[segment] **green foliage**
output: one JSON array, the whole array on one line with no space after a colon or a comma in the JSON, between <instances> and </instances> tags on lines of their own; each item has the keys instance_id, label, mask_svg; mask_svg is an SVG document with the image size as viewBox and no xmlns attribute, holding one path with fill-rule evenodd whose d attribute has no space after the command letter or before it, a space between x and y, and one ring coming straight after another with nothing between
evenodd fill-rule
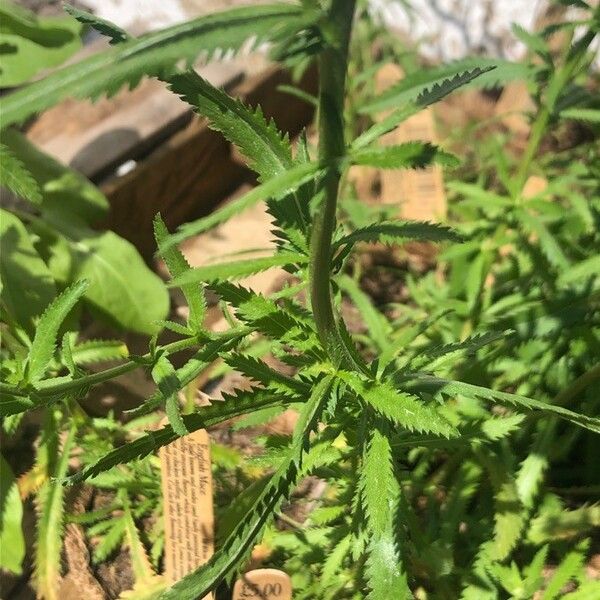
<instances>
[{"instance_id":1,"label":"green foliage","mask_svg":"<svg viewBox=\"0 0 600 600\"><path fill-rule=\"evenodd\" d=\"M60 561L62 541L65 490L59 481L66 475L71 452L75 441L76 428L74 424L71 425L64 440L59 442L56 428L58 421L57 415L50 414L47 419L43 433L46 438L54 438L47 441L46 447L52 455L46 457L47 480L43 484L37 495L37 503L39 512L37 526L34 562L36 586L41 597L50 600L58 600L58 585L60 577Z\"/></svg>"},{"instance_id":2,"label":"green foliage","mask_svg":"<svg viewBox=\"0 0 600 600\"><path fill-rule=\"evenodd\" d=\"M23 560L25 556L25 541L22 529L22 522L23 508L17 485L13 472L4 458L0 455L0 567L15 574L21 574Z\"/></svg>"},{"instance_id":3,"label":"green foliage","mask_svg":"<svg viewBox=\"0 0 600 600\"><path fill-rule=\"evenodd\" d=\"M29 334L33 333L35 318L39 316L52 300L56 293L54 281L46 264L38 254L23 224L17 217L6 211L0 210L0 233L1 237L0 270L2 285L0 296L3 305L8 312L16 321L22 325Z\"/></svg>"},{"instance_id":4,"label":"green foliage","mask_svg":"<svg viewBox=\"0 0 600 600\"><path fill-rule=\"evenodd\" d=\"M77 51L81 47L80 35L81 25L75 20L69 17L37 17L34 13L7 0L3 0L0 10L0 19L2 23L2 30L0 34L0 43L2 62L0 69L0 86L4 88L19 85L27 81L44 69L58 66Z\"/></svg>"},{"instance_id":5,"label":"green foliage","mask_svg":"<svg viewBox=\"0 0 600 600\"><path fill-rule=\"evenodd\" d=\"M69 96L94 99L104 94L113 95L126 85L134 87L144 75L157 76L169 71L182 58L190 65L199 55L208 60L216 51L238 50L251 36L256 36L256 43L268 40L277 32L277 26L286 20L293 21L299 14L298 7L274 4L254 8L242 7L214 15L209 15L118 44L110 51L97 54L62 69L2 99L0 105L3 116L3 127L22 122L28 117L49 107Z\"/></svg>"},{"instance_id":6,"label":"green foliage","mask_svg":"<svg viewBox=\"0 0 600 600\"><path fill-rule=\"evenodd\" d=\"M51 303L40 317L28 357L28 363L27 378L29 383L35 384L43 377L55 351L59 330L68 315L84 292L88 285L87 281L83 280L66 290Z\"/></svg>"},{"instance_id":7,"label":"green foliage","mask_svg":"<svg viewBox=\"0 0 600 600\"><path fill-rule=\"evenodd\" d=\"M18 158L13 155L8 147L0 143L0 185L11 191L18 196L28 199L34 203L38 203L42 200L37 183Z\"/></svg>"},{"instance_id":8,"label":"green foliage","mask_svg":"<svg viewBox=\"0 0 600 600\"><path fill-rule=\"evenodd\" d=\"M392 450L388 436L382 433L376 425L372 432L366 451L361 473L361 490L366 516L367 533L368 537L366 575L370 591L369 598L384 600L393 589L397 598L410 598L411 594L406 581L406 575L402 573L402 565L397 546L395 524L400 488L394 471Z\"/></svg>"},{"instance_id":9,"label":"green foliage","mask_svg":"<svg viewBox=\"0 0 600 600\"><path fill-rule=\"evenodd\" d=\"M455 62L439 67L412 73L366 105L361 108L365 112L378 112L415 101L419 104L423 102L427 104L426 98L430 93L437 98L433 101L440 100L440 95L444 95L444 86L451 85L453 78L457 78L460 86L468 85L485 88L497 87L514 80L530 79L534 74L527 64L519 63L513 63L496 59L474 58ZM460 81L464 74L478 70L478 76L470 81Z\"/></svg>"},{"instance_id":10,"label":"green foliage","mask_svg":"<svg viewBox=\"0 0 600 600\"><path fill-rule=\"evenodd\" d=\"M18 211L19 218L27 224L33 235L23 236L21 226L16 224L16 218L7 214L7 223L14 223L14 228L2 238L6 269L30 280L38 279L40 268L48 269L57 287L63 287L85 278L90 284L84 295L85 302L95 313L117 327L149 334L156 332L157 328L153 321L164 319L168 310L168 293L161 280L149 270L135 248L127 241L110 231L98 232L91 227L108 212L108 202L102 193L84 177L38 150L24 136L13 130L4 130L2 137L7 146L24 168L13 175L26 184L33 180L39 197L33 197L13 187L13 191L35 203L32 208L39 214ZM6 307L19 326L30 327L30 317L24 314L25 306L17 306L13 300ZM37 246L26 254L23 249L35 241ZM39 254L45 264L43 268L34 257ZM24 287L25 279L16 289Z\"/></svg>"},{"instance_id":11,"label":"green foliage","mask_svg":"<svg viewBox=\"0 0 600 600\"><path fill-rule=\"evenodd\" d=\"M586 538L598 524L597 475L591 466L600 420L593 390L599 378L597 245L599 220L597 150L586 142L561 157L539 156L544 136L562 117L594 123L595 104L586 91L588 55L597 27L597 12L577 23L586 30L559 57L548 50L548 32L514 31L538 59L517 64L476 58L431 69L412 68L398 85L376 97L371 79L380 64L362 53L348 65L351 28L368 34L369 45L378 35L363 6L347 0L235 8L137 38L80 10L68 9L76 18L111 38L112 49L60 70L0 99L5 125L18 123L67 96L95 98L135 84L144 76L158 77L239 149L259 178L259 186L229 205L172 233L157 216L154 236L175 287L180 287L189 309L188 321L167 320L167 291L126 241L92 227L107 209L105 199L91 184L33 148L20 134L7 129L3 184L27 203L27 210L12 207L2 222L2 409L7 434L16 432L22 414L36 408L45 421L34 468L23 476L24 489L36 490L39 510L35 563L38 594L55 599L60 572L65 486L85 482L109 494L112 502L98 510L66 517L85 527L97 564L127 547L136 584L123 598L197 598L213 591L244 566L254 545L261 541L273 551L270 560L291 570L298 599L411 598L556 598L570 584L573 598L590 593L583 567L590 546ZM359 204L346 184L351 165L413 169L436 164L457 167L455 154L419 140L396 146L382 145L379 139L415 113L465 86L494 87L519 78L535 89L532 132L523 156L513 159L494 138L481 141L451 175L449 225L403 221ZM158 574L164 542L157 450L189 432L215 427L246 430L263 452L247 461L237 450L216 445L214 465L220 531L213 559L171 586ZM320 68L316 153L303 134L295 147L258 108L248 107L188 69L197 57L238 50L253 35L254 43L273 42L273 55L300 68L316 57ZM272 218L276 246L270 255L190 267L176 245L263 199ZM445 244L433 265L402 267L392 281L402 283L401 292L379 302L364 284L369 275L362 242L395 245L398 256L406 256L405 240ZM122 417L91 418L80 403L92 387L137 369L145 369L156 385L144 403ZM87 340L77 332L77 301L114 324L154 335L144 355L130 356L126 345L114 340ZM196 406L194 380L218 360L213 377L234 369L249 384L206 406ZM265 296L231 281L274 267L286 269L292 281L281 290ZM325 486L301 524L285 513L295 488L310 475ZM291 406L300 413L292 435L270 435L262 425ZM205 327L206 291L215 292L228 329L217 333ZM530 199L523 194L524 183L533 172L546 174L548 188ZM407 60L386 38L382 62ZM4 510L0 535L19 536ZM68 471L73 449L83 464L76 472ZM391 108L392 112L374 124L367 116ZM169 329L174 342L164 343L158 329ZM19 552L8 560L13 571L20 567ZM139 529L142 521L155 523L150 532ZM89 367L105 361L117 361L107 368ZM558 565L550 577L546 565Z\"/></svg>"}]
</instances>

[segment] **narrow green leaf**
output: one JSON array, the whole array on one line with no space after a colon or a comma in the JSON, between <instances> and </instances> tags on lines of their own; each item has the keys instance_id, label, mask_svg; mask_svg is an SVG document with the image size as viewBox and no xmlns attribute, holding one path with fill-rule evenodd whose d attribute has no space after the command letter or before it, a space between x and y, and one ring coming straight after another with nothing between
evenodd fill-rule
<instances>
[{"instance_id":1,"label":"narrow green leaf","mask_svg":"<svg viewBox=\"0 0 600 600\"><path fill-rule=\"evenodd\" d=\"M353 391L380 414L393 423L411 431L428 432L447 437L458 435L455 429L433 406L426 404L410 393L396 390L389 382L367 381L355 373L342 371L337 373L342 381L348 384Z\"/></svg>"},{"instance_id":2,"label":"narrow green leaf","mask_svg":"<svg viewBox=\"0 0 600 600\"><path fill-rule=\"evenodd\" d=\"M600 505L592 505L590 506L585 506L572 510L553 510L545 512L531 521L528 538L531 543L540 544L553 541L569 539L586 533L592 529L600 527Z\"/></svg>"},{"instance_id":3,"label":"narrow green leaf","mask_svg":"<svg viewBox=\"0 0 600 600\"><path fill-rule=\"evenodd\" d=\"M394 472L392 452L388 436L377 427L373 427L364 457L360 475L361 494L363 501L363 509L366 515L367 531L369 538L367 549L368 554L365 571L370 592L368 596L369 600L388 600L393 589L393 596L399 600L412 597L407 582L406 576L402 571L402 563L395 537L396 525L394 517L401 491Z\"/></svg>"},{"instance_id":4,"label":"narrow green leaf","mask_svg":"<svg viewBox=\"0 0 600 600\"><path fill-rule=\"evenodd\" d=\"M282 267L297 264L306 264L307 258L305 255L297 253L286 253L282 252L272 256L232 262L206 265L206 266L194 268L178 277L175 277L170 284L171 287L192 284L198 282L208 282L213 280L226 279L239 279L277 266Z\"/></svg>"},{"instance_id":5,"label":"narrow green leaf","mask_svg":"<svg viewBox=\"0 0 600 600\"><path fill-rule=\"evenodd\" d=\"M495 59L488 59L481 57L466 59L438 67L416 71L407 76L360 109L362 113L373 113L378 112L412 102L427 105L437 101L451 91L468 85L481 88L496 87L500 84L519 79L528 79L531 75L531 70L528 65Z\"/></svg>"},{"instance_id":6,"label":"narrow green leaf","mask_svg":"<svg viewBox=\"0 0 600 600\"><path fill-rule=\"evenodd\" d=\"M0 567L17 575L21 574L23 560L25 556L25 542L22 524L23 508L16 480L11 468L2 455L0 455Z\"/></svg>"},{"instance_id":7,"label":"narrow green leaf","mask_svg":"<svg viewBox=\"0 0 600 600\"><path fill-rule=\"evenodd\" d=\"M213 86L194 72L188 72L169 77L169 88L191 105L202 115L208 118L210 126L221 133L230 141L235 144L249 161L251 168L257 172L263 180L267 180L292 167L293 163L290 144L277 129L273 122L267 122L259 106L255 111L223 91Z\"/></svg>"},{"instance_id":8,"label":"narrow green leaf","mask_svg":"<svg viewBox=\"0 0 600 600\"><path fill-rule=\"evenodd\" d=\"M455 230L435 223L412 221L392 221L378 223L358 228L334 242L334 250L346 244L352 244L359 241L370 242L399 243L403 240L418 240L435 242L448 241L462 241L461 237Z\"/></svg>"},{"instance_id":9,"label":"narrow green leaf","mask_svg":"<svg viewBox=\"0 0 600 600\"><path fill-rule=\"evenodd\" d=\"M176 370L166 356L161 355L155 363L152 369L152 377L159 389L165 401L165 406L168 419L175 433L179 436L187 435L189 432L185 426L180 411L178 396L178 392L183 388L183 384L179 380Z\"/></svg>"},{"instance_id":10,"label":"narrow green leaf","mask_svg":"<svg viewBox=\"0 0 600 600\"><path fill-rule=\"evenodd\" d=\"M570 119L592 123L600 123L600 109L584 108L572 108L560 111L560 117Z\"/></svg>"},{"instance_id":11,"label":"narrow green leaf","mask_svg":"<svg viewBox=\"0 0 600 600\"><path fill-rule=\"evenodd\" d=\"M95 30L101 34L110 38L110 44L116 44L127 41L132 38L128 33L113 23L99 17L86 11L79 9L74 6L64 3L63 6L64 10L82 24L91 26Z\"/></svg>"},{"instance_id":12,"label":"narrow green leaf","mask_svg":"<svg viewBox=\"0 0 600 600\"><path fill-rule=\"evenodd\" d=\"M36 204L41 203L41 195L39 187L35 179L22 162L11 151L4 143L0 143L0 186L9 190L19 197L27 199Z\"/></svg>"},{"instance_id":13,"label":"narrow green leaf","mask_svg":"<svg viewBox=\"0 0 600 600\"><path fill-rule=\"evenodd\" d=\"M86 340L86 341L75 345L72 349L72 354L75 364L82 365L128 358L129 354L128 348L124 342L120 340Z\"/></svg>"},{"instance_id":14,"label":"narrow green leaf","mask_svg":"<svg viewBox=\"0 0 600 600\"><path fill-rule=\"evenodd\" d=\"M46 309L40 318L28 358L28 369L27 373L28 381L35 384L42 378L55 350L59 329L71 310L84 293L88 285L88 281L82 280L68 288L54 300Z\"/></svg>"},{"instance_id":15,"label":"narrow green leaf","mask_svg":"<svg viewBox=\"0 0 600 600\"><path fill-rule=\"evenodd\" d=\"M600 434L600 418L579 414L562 407L514 394L497 391L467 383L440 378L427 375L420 375L417 379L410 381L409 389L417 388L430 393L440 393L444 395L458 394L470 398L476 398L496 402L504 405L515 406L521 409L532 410L537 410L560 417L577 425Z\"/></svg>"},{"instance_id":16,"label":"narrow green leaf","mask_svg":"<svg viewBox=\"0 0 600 600\"><path fill-rule=\"evenodd\" d=\"M454 91L472 81L493 68L489 67L483 70L478 68L460 73L450 79L445 79L440 85L436 84L420 93L415 101L389 114L355 139L352 146L355 150L367 146L385 134L395 129L398 125L424 108L439 101ZM371 110L367 107L363 107L364 113Z\"/></svg>"},{"instance_id":17,"label":"narrow green leaf","mask_svg":"<svg viewBox=\"0 0 600 600\"><path fill-rule=\"evenodd\" d=\"M70 96L81 98L97 98L103 93L113 95L126 84L133 88L144 75L153 76L160 75L184 58L191 65L200 54L208 60L217 51L237 50L250 38L254 38L256 44L266 41L278 33L279 27L299 17L302 13L299 7L282 4L272 4L259 6L240 7L219 13L202 16L119 44L107 51L100 53L58 70L50 75L0 99L0 109L3 127L20 122Z\"/></svg>"},{"instance_id":18,"label":"narrow green leaf","mask_svg":"<svg viewBox=\"0 0 600 600\"><path fill-rule=\"evenodd\" d=\"M291 399L281 394L275 394L271 391L254 389L249 393L238 393L238 395L227 395L224 402L215 402L212 406L200 408L197 412L182 416L185 427L190 432L211 427L225 421L260 409L298 402L297 395ZM141 458L172 442L179 437L170 424L155 431L150 431L135 440L113 450L88 465L79 472L68 478L64 483L70 485L78 483L95 476L117 465Z\"/></svg>"},{"instance_id":19,"label":"narrow green leaf","mask_svg":"<svg viewBox=\"0 0 600 600\"><path fill-rule=\"evenodd\" d=\"M56 468L48 474L49 478L38 493L37 502L39 512L37 524L36 545L34 557L34 575L38 594L46 600L59 600L60 566L62 546L62 540L64 509L64 489L60 482L67 474L72 449L74 445L76 431L75 426L71 425L56 459ZM51 433L56 436L56 431Z\"/></svg>"},{"instance_id":20,"label":"narrow green leaf","mask_svg":"<svg viewBox=\"0 0 600 600\"><path fill-rule=\"evenodd\" d=\"M354 151L349 156L349 160L352 164L369 166L388 169L410 169L425 168L433 164L438 164L450 167L456 167L460 161L453 155L430 143L414 141L398 145L384 146L371 146Z\"/></svg>"},{"instance_id":21,"label":"narrow green leaf","mask_svg":"<svg viewBox=\"0 0 600 600\"><path fill-rule=\"evenodd\" d=\"M570 552L563 558L547 583L542 593L541 600L554 600L560 597L562 591L567 584L578 576L583 567L586 557L587 550L589 546L589 542L581 541L574 550Z\"/></svg>"},{"instance_id":22,"label":"narrow green leaf","mask_svg":"<svg viewBox=\"0 0 600 600\"><path fill-rule=\"evenodd\" d=\"M200 286L192 284L181 287L182 291L186 299L189 309L189 317L188 322L196 332L202 330L206 308L204 292ZM173 246L168 249L163 250L161 254L169 270L171 277L178 277L192 269L179 249ZM160 215L156 214L154 221L154 233L157 244L160 248L168 237L169 232Z\"/></svg>"},{"instance_id":23,"label":"narrow green leaf","mask_svg":"<svg viewBox=\"0 0 600 600\"><path fill-rule=\"evenodd\" d=\"M580 262L561 273L558 279L559 286L565 286L579 280L596 277L600 277L600 255L594 255Z\"/></svg>"}]
</instances>

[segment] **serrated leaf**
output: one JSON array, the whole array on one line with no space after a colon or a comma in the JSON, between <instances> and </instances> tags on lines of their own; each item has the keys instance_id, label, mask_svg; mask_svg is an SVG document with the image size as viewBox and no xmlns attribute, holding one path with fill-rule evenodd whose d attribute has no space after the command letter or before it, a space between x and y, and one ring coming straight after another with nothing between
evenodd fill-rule
<instances>
[{"instance_id":1,"label":"serrated leaf","mask_svg":"<svg viewBox=\"0 0 600 600\"><path fill-rule=\"evenodd\" d=\"M65 3L63 6L64 10L82 24L90 26L99 33L110 38L110 44L116 44L130 40L130 35L125 31L113 23L99 17L86 11L79 9L74 6Z\"/></svg>"},{"instance_id":2,"label":"serrated leaf","mask_svg":"<svg viewBox=\"0 0 600 600\"><path fill-rule=\"evenodd\" d=\"M596 255L583 260L575 265L564 271L559 275L558 282L560 286L566 286L576 281L588 278L599 277L600 279L600 255Z\"/></svg>"},{"instance_id":3,"label":"serrated leaf","mask_svg":"<svg viewBox=\"0 0 600 600\"><path fill-rule=\"evenodd\" d=\"M0 396L0 417L4 418L13 415L17 415L33 409L36 405L34 401L29 397L25 395L17 395L3 390Z\"/></svg>"},{"instance_id":4,"label":"serrated leaf","mask_svg":"<svg viewBox=\"0 0 600 600\"><path fill-rule=\"evenodd\" d=\"M560 117L570 119L592 123L600 123L600 109L584 108L572 108L560 111Z\"/></svg>"},{"instance_id":5,"label":"serrated leaf","mask_svg":"<svg viewBox=\"0 0 600 600\"><path fill-rule=\"evenodd\" d=\"M495 402L528 410L537 410L560 417L577 425L600 434L600 419L576 413L565 408L515 394L497 391L467 383L423 375L412 381L409 389L414 389L412 383L416 384L417 388L431 393L454 394L462 395L468 398L476 398Z\"/></svg>"},{"instance_id":6,"label":"serrated leaf","mask_svg":"<svg viewBox=\"0 0 600 600\"><path fill-rule=\"evenodd\" d=\"M570 552L563 558L547 583L542 593L540 600L554 600L560 597L562 591L567 584L578 576L583 567L586 558L586 554L589 544L587 541L581 541L574 550Z\"/></svg>"},{"instance_id":7,"label":"serrated leaf","mask_svg":"<svg viewBox=\"0 0 600 600\"><path fill-rule=\"evenodd\" d=\"M281 267L290 266L297 264L306 264L307 258L304 254L283 252L271 256L246 260L215 264L208 265L194 268L173 279L170 284L170 287L192 284L198 282L204 282L216 280L238 279L264 271L277 266Z\"/></svg>"},{"instance_id":8,"label":"serrated leaf","mask_svg":"<svg viewBox=\"0 0 600 600\"><path fill-rule=\"evenodd\" d=\"M297 396L292 400L281 394L274 395L273 391L253 389L251 393L245 393L234 396L227 395L225 402L216 402L210 406L201 408L195 413L182 416L186 429L190 432L211 427L230 419L261 409L298 401ZM170 424L155 431L149 431L144 435L109 452L100 458L90 463L79 472L62 482L67 485L73 485L95 476L117 465L131 461L148 455L156 451L161 447L169 444L179 437L173 430Z\"/></svg>"},{"instance_id":9,"label":"serrated leaf","mask_svg":"<svg viewBox=\"0 0 600 600\"><path fill-rule=\"evenodd\" d=\"M185 285L181 288L189 308L189 317L188 322L196 332L202 330L206 308L204 291L199 285ZM179 249L173 246L168 249L163 250L161 254L169 270L171 277L176 277L188 272L191 268L187 261ZM157 245L160 248L168 237L169 232L160 215L156 214L154 221L154 233Z\"/></svg>"},{"instance_id":10,"label":"serrated leaf","mask_svg":"<svg viewBox=\"0 0 600 600\"><path fill-rule=\"evenodd\" d=\"M0 455L0 567L17 575L21 574L23 560L25 556L25 541L22 528L23 506L15 478L11 468L2 455Z\"/></svg>"},{"instance_id":11,"label":"serrated leaf","mask_svg":"<svg viewBox=\"0 0 600 600\"><path fill-rule=\"evenodd\" d=\"M241 334L238 336L234 336L227 340L218 339L210 342L187 361L183 366L176 370L176 376L182 387L187 385L192 382L195 378L224 352L228 351L231 347L235 345L245 336ZM160 390L151 396L145 403L136 408L125 412L130 417L137 417L148 414L164 405L166 398Z\"/></svg>"},{"instance_id":12,"label":"serrated leaf","mask_svg":"<svg viewBox=\"0 0 600 600\"><path fill-rule=\"evenodd\" d=\"M19 197L27 199L36 204L41 203L41 193L38 185L35 179L22 162L11 151L4 143L0 143L0 186L4 187Z\"/></svg>"},{"instance_id":13,"label":"serrated leaf","mask_svg":"<svg viewBox=\"0 0 600 600\"><path fill-rule=\"evenodd\" d=\"M528 65L495 59L477 57L466 59L434 68L415 71L390 88L385 91L372 101L359 109L364 113L373 113L413 102L427 105L437 101L448 93L446 89L454 90L460 87L474 87L485 88L494 87L518 79L528 79L531 75L531 70Z\"/></svg>"},{"instance_id":14,"label":"serrated leaf","mask_svg":"<svg viewBox=\"0 0 600 600\"><path fill-rule=\"evenodd\" d=\"M123 520L125 524L125 533L131 561L132 569L136 584L142 584L153 579L156 574L153 570L147 555L146 550L142 542L129 505L129 501L127 499L123 507Z\"/></svg>"},{"instance_id":15,"label":"serrated leaf","mask_svg":"<svg viewBox=\"0 0 600 600\"><path fill-rule=\"evenodd\" d=\"M220 132L231 142L236 145L248 160L251 168L256 171L264 181L292 167L293 163L290 144L277 129L273 122L267 122L262 113L260 107L254 110L246 106L240 101L233 98L223 91L213 86L194 72L188 72L170 77L169 82L170 89L191 105L202 115L208 118L210 126Z\"/></svg>"},{"instance_id":16,"label":"serrated leaf","mask_svg":"<svg viewBox=\"0 0 600 600\"><path fill-rule=\"evenodd\" d=\"M160 30L120 44L108 50L61 69L45 78L2 98L0 104L3 127L20 122L70 96L95 99L104 93L110 96L126 85L135 86L144 75L155 76L163 73L183 58L190 64L201 54L208 60L217 51L237 50L251 37L257 43L264 42L277 33L279 25L297 18L301 14L299 8L292 5L272 4L262 6L242 7L204 16Z\"/></svg>"},{"instance_id":17,"label":"serrated leaf","mask_svg":"<svg viewBox=\"0 0 600 600\"><path fill-rule=\"evenodd\" d=\"M88 286L88 281L81 280L68 288L52 301L41 316L37 326L35 336L28 357L28 365L27 378L30 383L36 383L42 378L55 350L59 329L71 310L84 293Z\"/></svg>"},{"instance_id":18,"label":"serrated leaf","mask_svg":"<svg viewBox=\"0 0 600 600\"><path fill-rule=\"evenodd\" d=\"M129 354L128 348L124 342L119 340L87 340L72 347L72 354L75 364L82 365L106 361L110 361L127 358Z\"/></svg>"},{"instance_id":19,"label":"serrated leaf","mask_svg":"<svg viewBox=\"0 0 600 600\"><path fill-rule=\"evenodd\" d=\"M262 334L281 341L290 340L298 336L305 340L312 331L310 325L303 316L280 307L272 300L262 295L232 283L220 281L209 283L210 287L223 299L235 307L236 316L243 322L251 326Z\"/></svg>"},{"instance_id":20,"label":"serrated leaf","mask_svg":"<svg viewBox=\"0 0 600 600\"><path fill-rule=\"evenodd\" d=\"M403 144L382 146L370 146L351 152L348 159L353 165L363 165L387 169L420 169L425 168L433 164L437 164L450 167L456 167L460 162L453 154L443 151L437 146L428 142L411 141Z\"/></svg>"},{"instance_id":21,"label":"serrated leaf","mask_svg":"<svg viewBox=\"0 0 600 600\"><path fill-rule=\"evenodd\" d=\"M458 435L456 429L432 406L426 404L410 393L397 390L390 383L364 379L356 373L342 371L337 373L341 380L348 384L354 392L381 415L393 423L411 431L428 432L447 437Z\"/></svg>"},{"instance_id":22,"label":"serrated leaf","mask_svg":"<svg viewBox=\"0 0 600 600\"><path fill-rule=\"evenodd\" d=\"M49 473L49 477L38 493L37 500L38 514L34 560L34 576L38 594L46 600L59 600L60 568L64 510L64 489L60 482L67 474L71 452L75 439L75 426L71 425L60 450L55 458L57 466ZM55 431L50 435L56 435Z\"/></svg>"},{"instance_id":23,"label":"serrated leaf","mask_svg":"<svg viewBox=\"0 0 600 600\"><path fill-rule=\"evenodd\" d=\"M385 134L395 129L398 125L424 108L441 100L446 96L492 69L491 66L484 69L477 68L460 73L450 79L446 79L440 84L434 84L420 93L415 101L389 114L355 139L352 145L355 149L367 146ZM367 106L362 109L366 112L370 110Z\"/></svg>"},{"instance_id":24,"label":"serrated leaf","mask_svg":"<svg viewBox=\"0 0 600 600\"><path fill-rule=\"evenodd\" d=\"M169 422L177 436L184 436L189 433L182 419L178 397L178 392L183 388L183 384L179 380L176 370L166 356L161 355L155 363L151 371L152 377L159 389L165 402L165 408Z\"/></svg>"},{"instance_id":25,"label":"serrated leaf","mask_svg":"<svg viewBox=\"0 0 600 600\"><path fill-rule=\"evenodd\" d=\"M307 182L318 177L323 170L319 164L314 162L296 165L268 179L239 198L232 201L203 218L184 224L174 233L165 238L158 248L160 253L179 243L193 236L208 230L226 221L234 215L240 213L261 201L271 199L276 203L288 194L292 194Z\"/></svg>"},{"instance_id":26,"label":"serrated leaf","mask_svg":"<svg viewBox=\"0 0 600 600\"><path fill-rule=\"evenodd\" d=\"M368 596L369 600L384 600L390 597L390 592L399 600L412 597L407 584L406 576L402 571L402 564L395 537L395 513L400 493L400 488L395 476L392 460L392 452L388 437L377 427L373 427L363 460L360 476L361 495L363 500L363 509L366 517L368 541L365 573L370 591Z\"/></svg>"},{"instance_id":27,"label":"serrated leaf","mask_svg":"<svg viewBox=\"0 0 600 600\"><path fill-rule=\"evenodd\" d=\"M600 527L600 505L590 505L571 510L558 511L554 510L547 511L536 517L531 521L529 531L527 536L529 541L535 544L540 544L552 541L568 539L585 533L594 528Z\"/></svg>"},{"instance_id":28,"label":"serrated leaf","mask_svg":"<svg viewBox=\"0 0 600 600\"><path fill-rule=\"evenodd\" d=\"M292 394L305 395L309 390L309 386L298 379L286 376L272 368L262 361L253 357L237 353L232 353L224 357L225 362L234 369L241 373L252 380L261 384L266 387L272 387Z\"/></svg>"},{"instance_id":29,"label":"serrated leaf","mask_svg":"<svg viewBox=\"0 0 600 600\"><path fill-rule=\"evenodd\" d=\"M359 241L370 242L399 243L403 240L419 240L436 242L447 241L462 241L461 237L455 230L435 223L412 221L392 221L377 223L359 228L340 238L334 242L334 248L338 248L344 245L355 243Z\"/></svg>"}]
</instances>

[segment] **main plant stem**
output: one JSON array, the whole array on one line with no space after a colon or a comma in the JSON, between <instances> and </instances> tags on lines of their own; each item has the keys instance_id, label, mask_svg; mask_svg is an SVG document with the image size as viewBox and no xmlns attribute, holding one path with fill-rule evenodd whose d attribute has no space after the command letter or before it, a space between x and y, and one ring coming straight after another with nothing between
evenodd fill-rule
<instances>
[{"instance_id":1,"label":"main plant stem","mask_svg":"<svg viewBox=\"0 0 600 600\"><path fill-rule=\"evenodd\" d=\"M319 106L318 110L319 160L328 167L318 190L321 204L315 217L311 238L310 259L310 284L311 302L316 326L321 342L336 365L344 363L344 343L340 336L332 298L330 281L331 267L331 245L336 222L336 210L341 173L339 163L345 152L344 127L344 98L347 66L348 48L356 0L332 0L327 20L322 26L327 46L320 56L319 65Z\"/></svg>"}]
</instances>

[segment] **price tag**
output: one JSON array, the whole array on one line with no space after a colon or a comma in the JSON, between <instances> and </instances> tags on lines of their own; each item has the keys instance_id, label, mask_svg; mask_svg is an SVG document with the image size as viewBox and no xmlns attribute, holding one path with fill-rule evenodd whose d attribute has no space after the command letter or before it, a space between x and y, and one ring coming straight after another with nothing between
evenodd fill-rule
<instances>
[{"instance_id":1,"label":"price tag","mask_svg":"<svg viewBox=\"0 0 600 600\"><path fill-rule=\"evenodd\" d=\"M407 219L435 221L445 218L447 210L447 201L444 189L443 173L438 165L426 169L412 170L382 170L381 175L381 202L387 204L400 204L400 217ZM437 134L432 108L427 108L406 120L395 130L382 137L382 143L390 145L400 144L412 141L437 142ZM378 91L383 91L404 77L402 69L395 65L387 64L378 71L376 83Z\"/></svg>"},{"instance_id":2,"label":"price tag","mask_svg":"<svg viewBox=\"0 0 600 600\"><path fill-rule=\"evenodd\" d=\"M266 568L253 570L246 573L236 581L233 592L232 600L291 600L292 596L292 587L290 578L285 572L275 569Z\"/></svg>"},{"instance_id":3,"label":"price tag","mask_svg":"<svg viewBox=\"0 0 600 600\"><path fill-rule=\"evenodd\" d=\"M165 549L165 575L170 582L174 583L209 560L214 551L213 483L212 479L209 435L205 430L199 430L181 438L160 449L160 457L162 477L162 490L164 505ZM211 593L204 600L212 599Z\"/></svg>"}]
</instances>

